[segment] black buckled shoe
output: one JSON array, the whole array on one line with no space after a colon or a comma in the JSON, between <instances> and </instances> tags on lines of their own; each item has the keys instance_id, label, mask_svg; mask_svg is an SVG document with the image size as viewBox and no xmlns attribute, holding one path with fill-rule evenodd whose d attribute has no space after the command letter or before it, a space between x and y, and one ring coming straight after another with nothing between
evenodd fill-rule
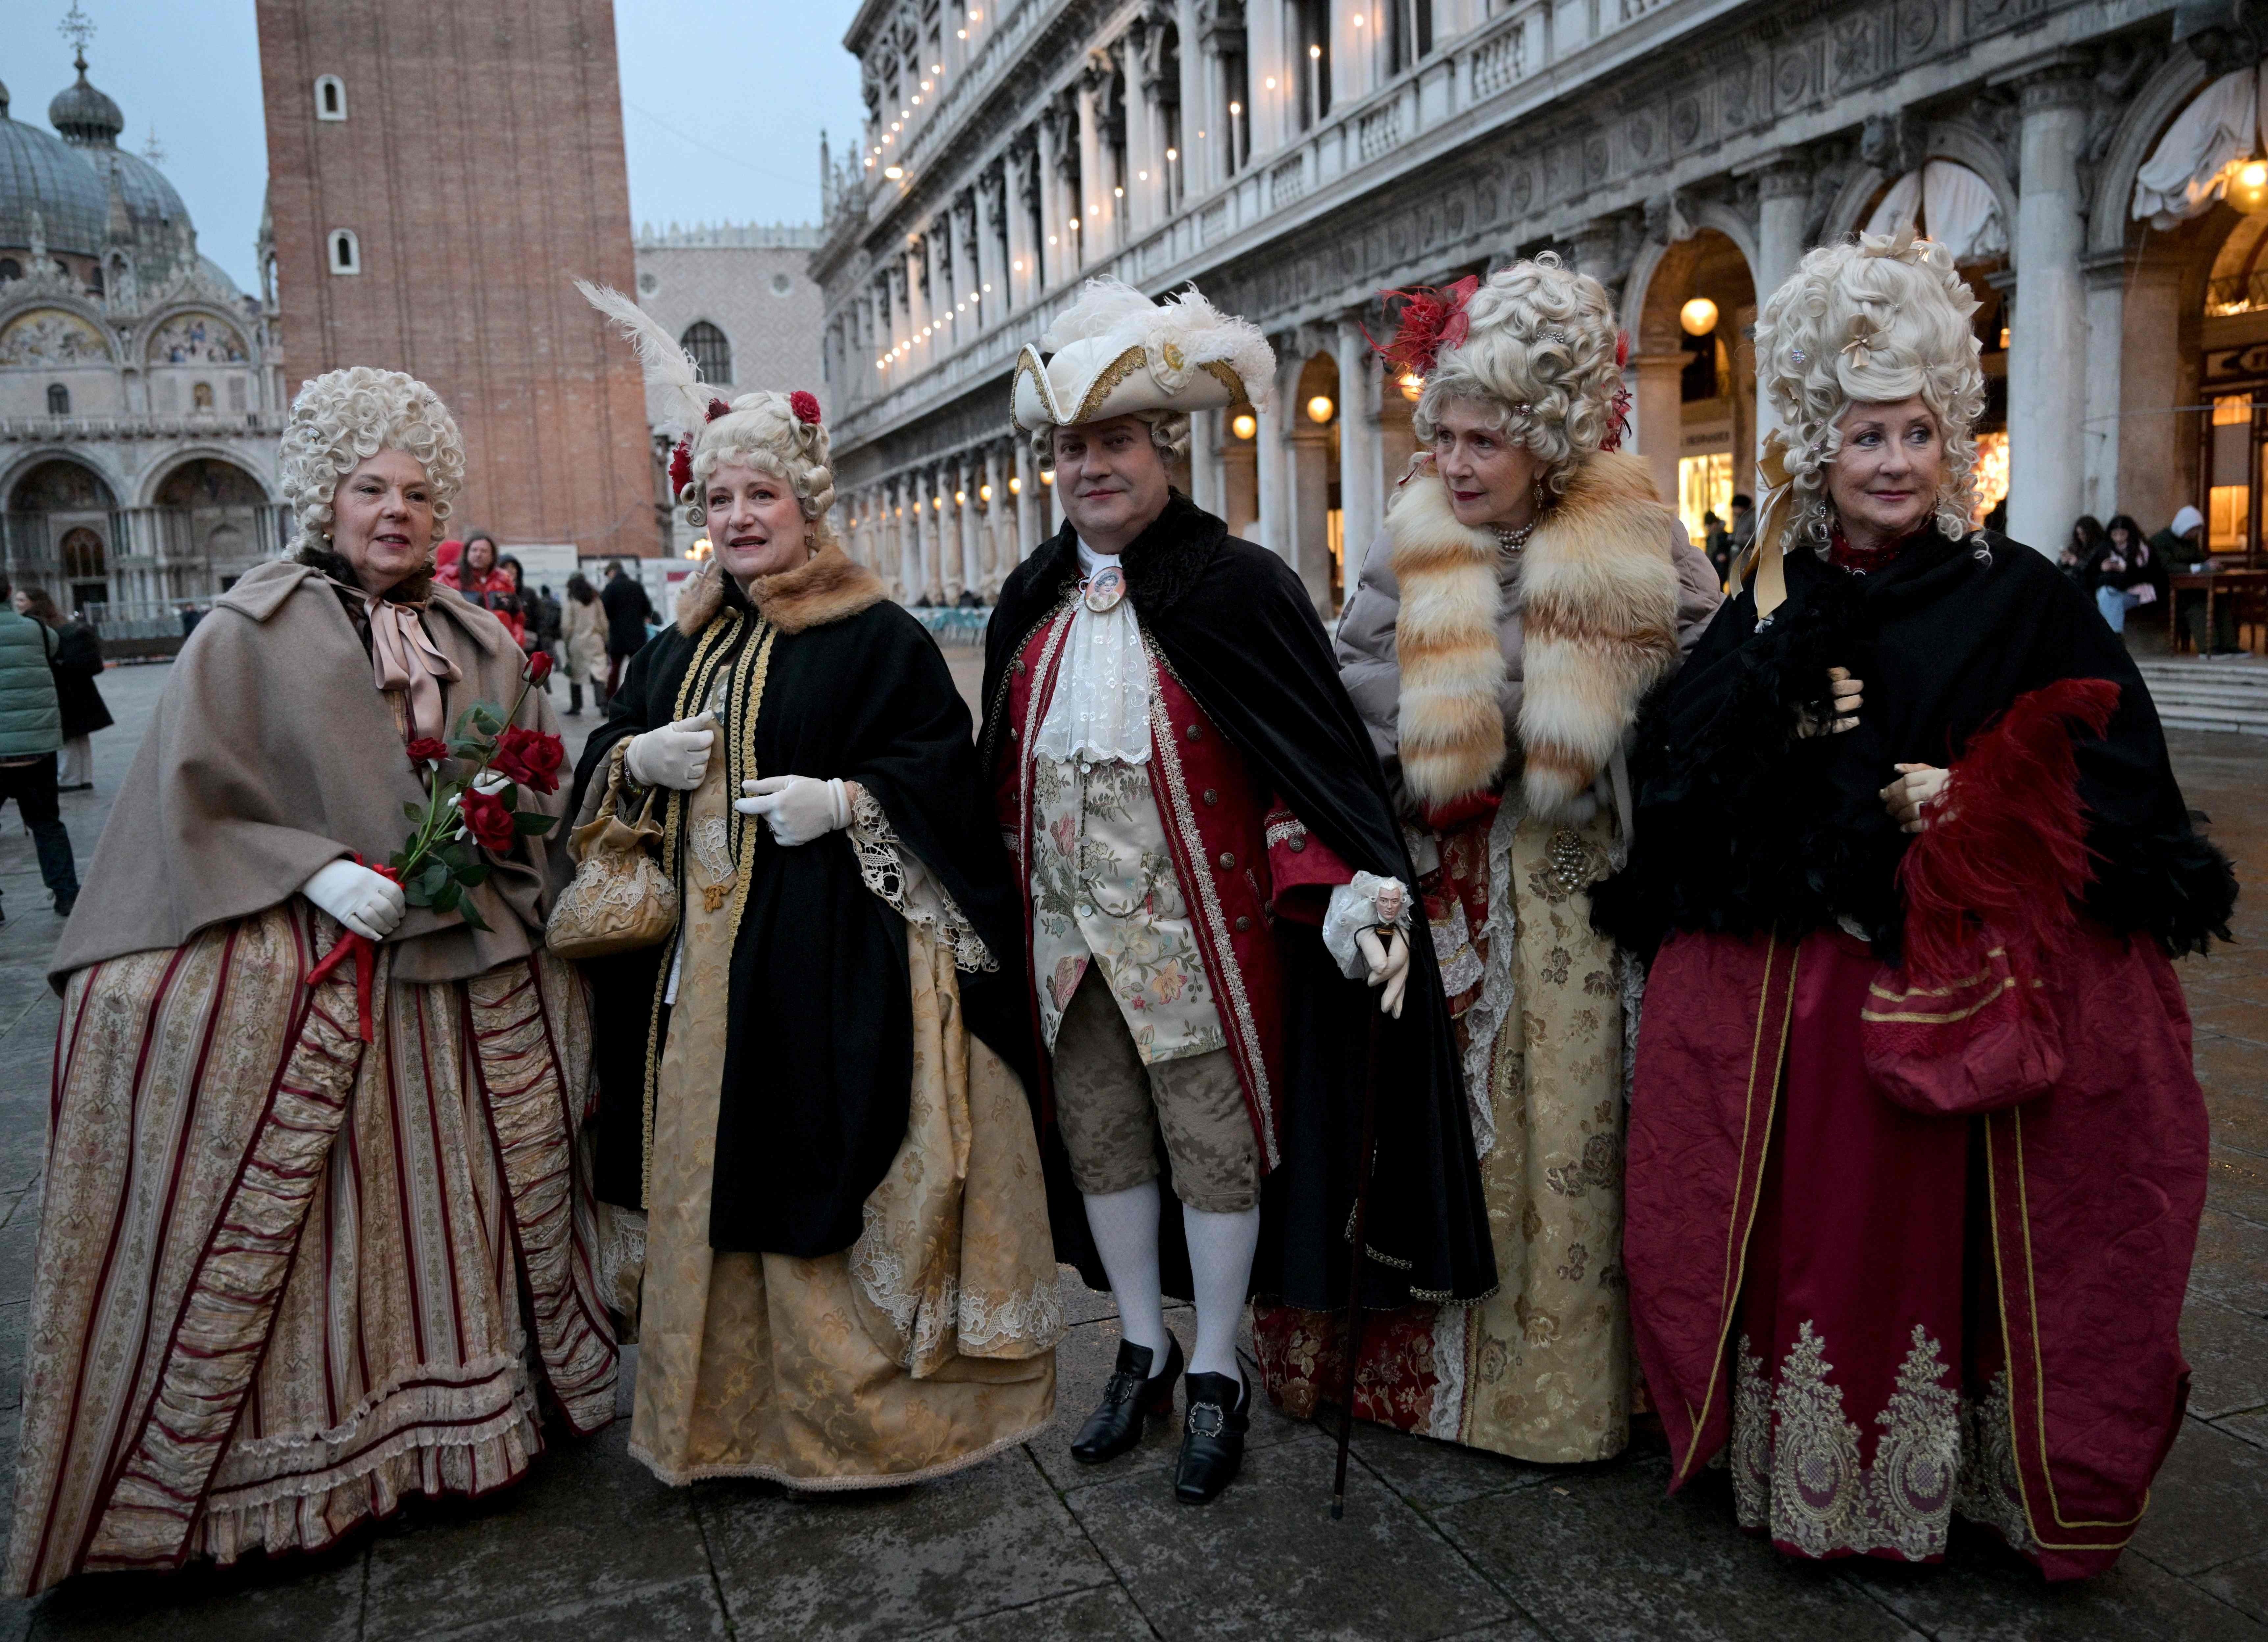
<instances>
[{"instance_id":1,"label":"black buckled shoe","mask_svg":"<svg viewBox=\"0 0 2268 1642\"><path fill-rule=\"evenodd\" d=\"M1182 1504L1208 1504L1234 1479L1240 1468L1249 1424L1250 1388L1230 1375L1190 1373L1187 1377L1185 1432L1175 1478L1174 1495Z\"/></svg>"},{"instance_id":2,"label":"black buckled shoe","mask_svg":"<svg viewBox=\"0 0 2268 1642\"><path fill-rule=\"evenodd\" d=\"M1178 1341L1170 1336L1163 1370L1152 1377L1150 1372L1154 1355L1152 1349L1121 1341L1114 1373L1107 1383L1101 1401L1070 1446L1074 1461L1085 1464L1101 1463L1130 1451L1139 1443L1147 1415L1171 1412L1174 1382L1182 1373L1184 1360Z\"/></svg>"}]
</instances>

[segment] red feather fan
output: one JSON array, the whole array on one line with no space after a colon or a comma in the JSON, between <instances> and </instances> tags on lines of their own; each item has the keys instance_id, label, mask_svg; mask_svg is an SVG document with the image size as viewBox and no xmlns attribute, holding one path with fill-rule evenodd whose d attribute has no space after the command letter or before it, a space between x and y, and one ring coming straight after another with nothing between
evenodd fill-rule
<instances>
[{"instance_id":1,"label":"red feather fan","mask_svg":"<svg viewBox=\"0 0 2268 1642\"><path fill-rule=\"evenodd\" d=\"M2077 921L2076 902L2094 876L2078 783L2073 734L2102 735L2117 706L2121 687L2108 680L2072 678L2058 681L2020 696L1995 725L1975 737L1953 769L1945 799L1906 853L1897 873L1905 904L1904 968L1914 985L1946 985L1974 971L1980 931L2006 944L2012 973L2027 979L2060 946Z\"/></svg>"}]
</instances>

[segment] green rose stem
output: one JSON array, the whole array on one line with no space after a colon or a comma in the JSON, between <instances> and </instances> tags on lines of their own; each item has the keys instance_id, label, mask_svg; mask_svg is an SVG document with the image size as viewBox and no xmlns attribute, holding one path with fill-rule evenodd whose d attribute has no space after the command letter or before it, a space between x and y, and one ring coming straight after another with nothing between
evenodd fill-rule
<instances>
[{"instance_id":1,"label":"green rose stem","mask_svg":"<svg viewBox=\"0 0 2268 1642\"><path fill-rule=\"evenodd\" d=\"M390 859L409 903L444 913L455 912L470 926L485 931L490 928L463 892L485 881L490 871L462 814L463 799L494 762L504 727L515 722L534 680L523 674L520 689L508 714L499 716L488 703L474 703L461 713L448 752L453 758L471 762L468 773L453 779L440 779L437 760L433 782L425 806L404 805L405 815L416 825L404 850ZM554 827L556 817L519 814L518 784L508 780L495 798L513 815L516 832L521 837L540 836Z\"/></svg>"}]
</instances>

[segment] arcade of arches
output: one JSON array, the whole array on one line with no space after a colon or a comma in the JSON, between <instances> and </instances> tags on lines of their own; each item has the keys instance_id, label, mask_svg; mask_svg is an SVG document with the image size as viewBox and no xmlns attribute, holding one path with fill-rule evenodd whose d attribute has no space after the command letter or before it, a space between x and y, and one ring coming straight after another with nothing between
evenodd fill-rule
<instances>
[{"instance_id":1,"label":"arcade of arches","mask_svg":"<svg viewBox=\"0 0 2268 1642\"><path fill-rule=\"evenodd\" d=\"M36 461L18 477L5 493L4 538L6 571L16 583L42 585L69 607L170 622L169 604L206 601L254 565L282 550L283 519L259 480L231 461L196 456L173 466L156 482L149 506L122 506L110 481L85 462L60 455Z\"/></svg>"}]
</instances>

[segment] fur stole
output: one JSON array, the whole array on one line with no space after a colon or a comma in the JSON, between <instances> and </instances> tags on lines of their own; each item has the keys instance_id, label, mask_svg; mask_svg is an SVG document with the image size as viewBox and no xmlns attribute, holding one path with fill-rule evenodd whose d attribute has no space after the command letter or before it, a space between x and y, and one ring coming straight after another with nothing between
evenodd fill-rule
<instances>
[{"instance_id":1,"label":"fur stole","mask_svg":"<svg viewBox=\"0 0 2268 1642\"><path fill-rule=\"evenodd\" d=\"M853 562L838 544L829 543L799 566L758 579L752 585L753 601L758 612L788 634L797 633L855 615L887 599L887 588L874 571ZM725 598L724 572L713 557L681 591L675 604L675 625L687 637L696 637L719 610Z\"/></svg>"},{"instance_id":2,"label":"fur stole","mask_svg":"<svg viewBox=\"0 0 2268 1642\"><path fill-rule=\"evenodd\" d=\"M1522 692L1519 719L1524 799L1531 812L1555 814L1587 789L1622 744L1645 694L1675 662L1678 581L1669 549L1675 518L1660 503L1640 458L1600 453L1580 466L1565 494L1544 513L1526 549L1521 573ZM1507 674L1498 632L1504 619L1498 577L1498 547L1491 531L1461 526L1438 477L1415 477L1395 499L1388 519L1393 568L1401 591L1395 632L1400 674L1399 733L1403 776L1412 796L1436 808L1488 789L1503 769L1506 750L1502 698Z\"/></svg>"}]
</instances>

